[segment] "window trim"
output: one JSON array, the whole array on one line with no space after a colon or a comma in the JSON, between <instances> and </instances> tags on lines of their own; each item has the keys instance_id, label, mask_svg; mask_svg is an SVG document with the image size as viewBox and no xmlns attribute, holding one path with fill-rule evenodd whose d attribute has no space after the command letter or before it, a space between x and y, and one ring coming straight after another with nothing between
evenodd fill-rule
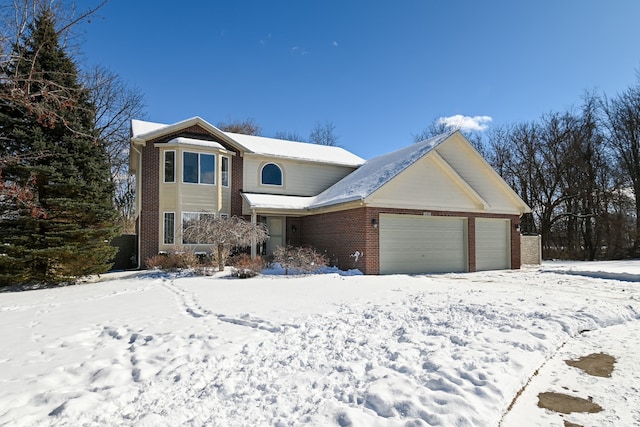
<instances>
[{"instance_id":1,"label":"window trim","mask_svg":"<svg viewBox=\"0 0 640 427\"><path fill-rule=\"evenodd\" d=\"M163 156L163 165L162 163L163 171L163 183L175 183L176 181L176 150L165 150ZM171 181L167 180L167 154L172 152L173 156L173 176Z\"/></svg>"},{"instance_id":2,"label":"window trim","mask_svg":"<svg viewBox=\"0 0 640 427\"><path fill-rule=\"evenodd\" d=\"M220 155L221 181L221 185L226 188L230 187L230 182L231 178L230 169L231 164L230 159L228 156ZM225 182L225 170L224 168L225 162L226 159L226 185Z\"/></svg>"},{"instance_id":3,"label":"window trim","mask_svg":"<svg viewBox=\"0 0 640 427\"><path fill-rule=\"evenodd\" d=\"M282 167L278 164L274 162L268 162L263 165L262 166L260 170L260 185L266 186L277 187L283 187L284 185L284 172ZM267 166L271 166L270 165L277 167L280 173L280 184L275 184L265 183L264 180L264 170Z\"/></svg>"},{"instance_id":4,"label":"window trim","mask_svg":"<svg viewBox=\"0 0 640 427\"><path fill-rule=\"evenodd\" d=\"M198 184L207 185L216 185L217 177L217 167L216 154L212 153L208 153L198 152ZM212 174L213 182L203 182L202 179L203 174L202 173L202 167L203 163L202 160L202 156L210 156L213 161L213 167Z\"/></svg>"},{"instance_id":5,"label":"window trim","mask_svg":"<svg viewBox=\"0 0 640 427\"><path fill-rule=\"evenodd\" d=\"M214 153L203 152L184 150L182 153L182 183L186 184L201 185L211 185L215 186L217 181L216 177L217 173L217 163L216 159L217 155ZM186 172L185 163L185 154L193 154L197 155L196 174L197 172L197 182L185 181L185 170ZM201 157L202 155L211 156L213 160L213 183L208 183L202 182L202 177L201 164L202 166Z\"/></svg>"},{"instance_id":6,"label":"window trim","mask_svg":"<svg viewBox=\"0 0 640 427\"><path fill-rule=\"evenodd\" d=\"M167 211L163 212L163 244L166 245L175 245L175 237L176 233L175 232L176 228L175 225L176 225L175 221L176 213L173 211ZM173 227L171 231L171 242L168 242L167 239L168 235L167 234L167 216L170 215L173 217Z\"/></svg>"}]
</instances>

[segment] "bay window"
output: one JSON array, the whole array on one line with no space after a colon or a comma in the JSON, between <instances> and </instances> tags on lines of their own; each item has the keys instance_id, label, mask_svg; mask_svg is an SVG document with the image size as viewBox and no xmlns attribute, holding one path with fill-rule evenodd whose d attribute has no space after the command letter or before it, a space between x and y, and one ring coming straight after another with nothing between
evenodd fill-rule
<instances>
[{"instance_id":1,"label":"bay window","mask_svg":"<svg viewBox=\"0 0 640 427\"><path fill-rule=\"evenodd\" d=\"M183 152L183 182L188 183L215 184L215 155L213 154L187 152Z\"/></svg>"}]
</instances>

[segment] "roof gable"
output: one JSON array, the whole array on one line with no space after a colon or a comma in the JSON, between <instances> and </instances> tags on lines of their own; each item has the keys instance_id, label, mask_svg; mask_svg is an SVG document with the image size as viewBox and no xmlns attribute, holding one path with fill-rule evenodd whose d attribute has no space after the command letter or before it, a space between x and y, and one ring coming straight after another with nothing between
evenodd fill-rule
<instances>
[{"instance_id":1,"label":"roof gable","mask_svg":"<svg viewBox=\"0 0 640 427\"><path fill-rule=\"evenodd\" d=\"M363 200L391 180L401 172L429 153L452 134L446 133L411 145L390 153L369 160L359 168L317 196L311 207L320 207L357 200Z\"/></svg>"},{"instance_id":2,"label":"roof gable","mask_svg":"<svg viewBox=\"0 0 640 427\"><path fill-rule=\"evenodd\" d=\"M220 140L239 150L245 149L224 132L209 123L200 117L194 117L170 125L136 120L131 120L131 141L135 144L143 145L150 141L169 135L178 133L194 126L198 126L210 134L216 137Z\"/></svg>"},{"instance_id":3,"label":"roof gable","mask_svg":"<svg viewBox=\"0 0 640 427\"><path fill-rule=\"evenodd\" d=\"M408 171L421 159L428 156L431 164L437 168L437 173L445 177L464 197L467 203L471 203L475 206L474 210L501 213L520 213L531 212L526 204L497 173L459 131L453 131L416 143L394 152L371 159L358 169L317 196L310 205L311 209L362 200L368 205L375 205L377 192L391 188L395 182L402 186L397 178ZM449 196L445 194L440 196L441 200L428 199L418 200L419 192L407 193L406 187L403 191L403 204L416 206L421 203L426 208L430 206L446 206ZM435 183L421 182L419 186L427 186ZM451 205L450 209L456 209L456 205Z\"/></svg>"},{"instance_id":4,"label":"roof gable","mask_svg":"<svg viewBox=\"0 0 640 427\"><path fill-rule=\"evenodd\" d=\"M531 209L494 169L487 161L460 132L456 132L448 143L443 145L438 149L438 153L447 164L459 174L461 178L473 188L483 199L487 200L491 211L502 210L506 208L514 209L521 214L531 212Z\"/></svg>"}]
</instances>

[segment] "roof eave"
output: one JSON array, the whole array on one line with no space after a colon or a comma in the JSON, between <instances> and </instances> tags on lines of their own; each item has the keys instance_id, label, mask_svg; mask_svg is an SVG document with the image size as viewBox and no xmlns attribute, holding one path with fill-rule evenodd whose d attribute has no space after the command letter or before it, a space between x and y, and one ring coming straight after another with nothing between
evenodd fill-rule
<instances>
[{"instance_id":1,"label":"roof eave","mask_svg":"<svg viewBox=\"0 0 640 427\"><path fill-rule=\"evenodd\" d=\"M239 149L244 152L252 152L247 148L221 130L209 123L205 120L198 116L196 116L146 133L137 135L131 139L135 144L144 146L147 142L169 134L175 133L193 126L198 125L229 144Z\"/></svg>"}]
</instances>

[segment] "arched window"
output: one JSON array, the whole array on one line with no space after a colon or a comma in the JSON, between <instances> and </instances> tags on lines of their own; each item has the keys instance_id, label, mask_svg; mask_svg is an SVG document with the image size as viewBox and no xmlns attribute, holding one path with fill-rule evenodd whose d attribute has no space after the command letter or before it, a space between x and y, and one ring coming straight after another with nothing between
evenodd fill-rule
<instances>
[{"instance_id":1,"label":"arched window","mask_svg":"<svg viewBox=\"0 0 640 427\"><path fill-rule=\"evenodd\" d=\"M282 186L282 172L281 168L277 165L273 163L269 163L264 165L261 172L261 184L266 185L271 185Z\"/></svg>"}]
</instances>

